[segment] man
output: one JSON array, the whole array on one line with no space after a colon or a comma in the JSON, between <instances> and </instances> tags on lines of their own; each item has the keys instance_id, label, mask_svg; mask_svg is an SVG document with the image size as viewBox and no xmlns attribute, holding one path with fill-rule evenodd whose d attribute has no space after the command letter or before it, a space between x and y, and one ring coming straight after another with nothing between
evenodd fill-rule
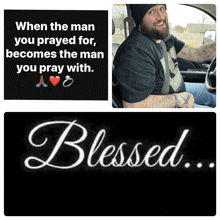
<instances>
[{"instance_id":1,"label":"man","mask_svg":"<svg viewBox=\"0 0 220 220\"><path fill-rule=\"evenodd\" d=\"M185 59L190 61L199 62L211 60L216 56L216 43L206 44L198 48L193 48L169 34L168 17L166 10L166 5L148 4L134 4L130 6L136 26L132 31L128 38L122 43L117 52L114 61L115 69L114 73L118 81L123 100L123 107L128 108L182 108L205 107L199 105L216 105L216 96L207 91L204 84L184 83L178 67L177 58ZM168 57L170 73L170 79L169 94L165 95L161 95L161 91L164 83L165 75L165 63L161 44L161 40L165 41L168 53Z\"/></svg>"}]
</instances>

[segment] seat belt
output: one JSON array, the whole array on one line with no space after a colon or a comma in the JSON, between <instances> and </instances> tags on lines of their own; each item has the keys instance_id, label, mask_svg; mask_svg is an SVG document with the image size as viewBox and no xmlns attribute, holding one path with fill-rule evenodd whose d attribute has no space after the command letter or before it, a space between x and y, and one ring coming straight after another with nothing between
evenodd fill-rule
<instances>
[{"instance_id":1,"label":"seat belt","mask_svg":"<svg viewBox=\"0 0 220 220\"><path fill-rule=\"evenodd\" d=\"M163 86L161 93L163 95L167 95L169 93L170 77L169 65L168 61L167 50L166 45L164 41L161 41L161 43L163 51L164 58L165 62L166 70L165 78Z\"/></svg>"}]
</instances>

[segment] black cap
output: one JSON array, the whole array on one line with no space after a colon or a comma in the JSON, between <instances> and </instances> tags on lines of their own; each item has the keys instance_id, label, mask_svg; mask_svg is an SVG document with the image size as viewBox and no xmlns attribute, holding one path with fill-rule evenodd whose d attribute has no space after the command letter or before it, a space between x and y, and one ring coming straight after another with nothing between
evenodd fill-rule
<instances>
[{"instance_id":1,"label":"black cap","mask_svg":"<svg viewBox=\"0 0 220 220\"><path fill-rule=\"evenodd\" d=\"M131 14L135 22L137 27L140 25L145 15L149 9L159 4L130 4L130 7L132 14ZM165 9L166 8L166 4L162 4L165 5Z\"/></svg>"}]
</instances>

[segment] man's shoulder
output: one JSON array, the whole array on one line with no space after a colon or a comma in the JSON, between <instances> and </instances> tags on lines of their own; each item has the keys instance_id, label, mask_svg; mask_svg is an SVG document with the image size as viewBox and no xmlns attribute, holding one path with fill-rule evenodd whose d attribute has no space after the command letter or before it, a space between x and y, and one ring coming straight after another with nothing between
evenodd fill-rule
<instances>
[{"instance_id":1,"label":"man's shoulder","mask_svg":"<svg viewBox=\"0 0 220 220\"><path fill-rule=\"evenodd\" d=\"M171 35L170 34L170 38L166 41L166 44L173 45L174 45L177 39L175 36Z\"/></svg>"},{"instance_id":2,"label":"man's shoulder","mask_svg":"<svg viewBox=\"0 0 220 220\"><path fill-rule=\"evenodd\" d=\"M174 47L176 51L177 54L180 50L181 50L185 43L182 41L178 39L173 35L171 35L170 38L166 43L168 50L168 52L170 48Z\"/></svg>"},{"instance_id":3,"label":"man's shoulder","mask_svg":"<svg viewBox=\"0 0 220 220\"><path fill-rule=\"evenodd\" d=\"M150 51L154 44L151 39L143 35L134 28L131 33L120 46L118 50L118 54L121 53L125 54L126 53L133 53L138 52L139 54L142 50L143 53L146 53Z\"/></svg>"},{"instance_id":4,"label":"man's shoulder","mask_svg":"<svg viewBox=\"0 0 220 220\"><path fill-rule=\"evenodd\" d=\"M136 29L135 27L130 34L125 40L122 44L122 46L135 47L133 46L140 47L141 47L141 44L143 49L143 43L145 46L149 46L153 45L153 43L151 39L147 37L142 34L137 30Z\"/></svg>"}]
</instances>

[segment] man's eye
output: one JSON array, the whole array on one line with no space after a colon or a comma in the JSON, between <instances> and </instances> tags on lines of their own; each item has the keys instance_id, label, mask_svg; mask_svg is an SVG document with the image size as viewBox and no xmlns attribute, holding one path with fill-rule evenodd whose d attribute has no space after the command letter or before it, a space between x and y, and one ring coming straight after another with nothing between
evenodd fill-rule
<instances>
[{"instance_id":1,"label":"man's eye","mask_svg":"<svg viewBox=\"0 0 220 220\"><path fill-rule=\"evenodd\" d=\"M163 7L161 7L161 11L165 10L165 8Z\"/></svg>"},{"instance_id":2,"label":"man's eye","mask_svg":"<svg viewBox=\"0 0 220 220\"><path fill-rule=\"evenodd\" d=\"M153 10L149 12L149 14L153 14L154 13Z\"/></svg>"}]
</instances>

